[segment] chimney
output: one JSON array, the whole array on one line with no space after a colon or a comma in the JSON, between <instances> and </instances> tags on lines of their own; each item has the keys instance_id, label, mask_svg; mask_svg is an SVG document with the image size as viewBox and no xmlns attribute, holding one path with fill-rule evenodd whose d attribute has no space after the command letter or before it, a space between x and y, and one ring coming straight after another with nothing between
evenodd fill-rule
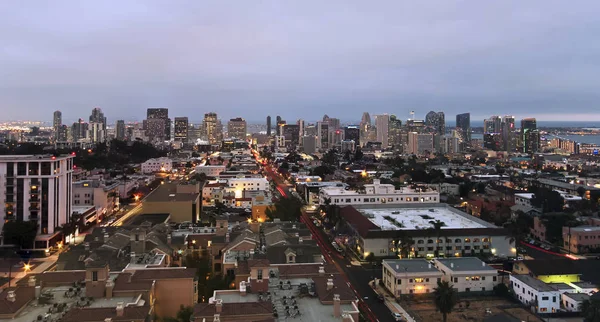
<instances>
[{"instance_id":1,"label":"chimney","mask_svg":"<svg viewBox=\"0 0 600 322\"><path fill-rule=\"evenodd\" d=\"M319 275L319 276L323 276L325 274L325 270L324 266L320 266L318 271Z\"/></svg>"},{"instance_id":2,"label":"chimney","mask_svg":"<svg viewBox=\"0 0 600 322\"><path fill-rule=\"evenodd\" d=\"M114 286L114 282L110 281L107 281L105 289L106 293L105 295L106 299L112 299Z\"/></svg>"},{"instance_id":3,"label":"chimney","mask_svg":"<svg viewBox=\"0 0 600 322\"><path fill-rule=\"evenodd\" d=\"M431 263L428 264L428 269L431 269L432 267Z\"/></svg>"},{"instance_id":4,"label":"chimney","mask_svg":"<svg viewBox=\"0 0 600 322\"><path fill-rule=\"evenodd\" d=\"M14 290L10 290L12 291L8 291L7 298L6 296L7 301L11 302L15 302L16 300L16 295Z\"/></svg>"},{"instance_id":5,"label":"chimney","mask_svg":"<svg viewBox=\"0 0 600 322\"><path fill-rule=\"evenodd\" d=\"M172 236L170 232L167 236L167 244L170 245L172 244Z\"/></svg>"},{"instance_id":6,"label":"chimney","mask_svg":"<svg viewBox=\"0 0 600 322\"><path fill-rule=\"evenodd\" d=\"M396 267L396 271L399 271L400 269L400 267L397 263Z\"/></svg>"},{"instance_id":7,"label":"chimney","mask_svg":"<svg viewBox=\"0 0 600 322\"><path fill-rule=\"evenodd\" d=\"M292 229L296 229L296 225L294 223L292 226Z\"/></svg>"},{"instance_id":8,"label":"chimney","mask_svg":"<svg viewBox=\"0 0 600 322\"><path fill-rule=\"evenodd\" d=\"M454 264L452 261L450 264L451 269L452 268L454 268Z\"/></svg>"},{"instance_id":9,"label":"chimney","mask_svg":"<svg viewBox=\"0 0 600 322\"><path fill-rule=\"evenodd\" d=\"M124 302L118 302L116 308L116 316L118 317L122 317L124 314Z\"/></svg>"},{"instance_id":10,"label":"chimney","mask_svg":"<svg viewBox=\"0 0 600 322\"><path fill-rule=\"evenodd\" d=\"M28 280L28 286L31 287L35 287L36 283L36 279L35 276L30 276Z\"/></svg>"},{"instance_id":11,"label":"chimney","mask_svg":"<svg viewBox=\"0 0 600 322\"><path fill-rule=\"evenodd\" d=\"M349 313L345 312L342 315L342 322L354 322L353 318L352 317Z\"/></svg>"},{"instance_id":12,"label":"chimney","mask_svg":"<svg viewBox=\"0 0 600 322\"><path fill-rule=\"evenodd\" d=\"M241 281L240 284L240 295L242 296L246 296L247 292L246 289L246 283L245 281Z\"/></svg>"},{"instance_id":13,"label":"chimney","mask_svg":"<svg viewBox=\"0 0 600 322\"><path fill-rule=\"evenodd\" d=\"M331 290L334 286L333 279L329 278L327 281L327 290Z\"/></svg>"},{"instance_id":14,"label":"chimney","mask_svg":"<svg viewBox=\"0 0 600 322\"><path fill-rule=\"evenodd\" d=\"M218 313L217 315L221 313L222 311L222 299L217 299L215 303L215 309L216 313Z\"/></svg>"},{"instance_id":15,"label":"chimney","mask_svg":"<svg viewBox=\"0 0 600 322\"><path fill-rule=\"evenodd\" d=\"M334 310L334 317L340 317L341 315L341 306L340 295L338 294L334 294L333 300Z\"/></svg>"},{"instance_id":16,"label":"chimney","mask_svg":"<svg viewBox=\"0 0 600 322\"><path fill-rule=\"evenodd\" d=\"M486 267L486 263L482 261L482 267Z\"/></svg>"},{"instance_id":17,"label":"chimney","mask_svg":"<svg viewBox=\"0 0 600 322\"><path fill-rule=\"evenodd\" d=\"M227 232L225 235L225 242L229 243L230 241L230 234Z\"/></svg>"},{"instance_id":18,"label":"chimney","mask_svg":"<svg viewBox=\"0 0 600 322\"><path fill-rule=\"evenodd\" d=\"M38 299L39 299L39 298L41 294L41 286L37 285L39 286L35 286L35 298Z\"/></svg>"},{"instance_id":19,"label":"chimney","mask_svg":"<svg viewBox=\"0 0 600 322\"><path fill-rule=\"evenodd\" d=\"M215 314L214 317L213 322L218 322L222 321L220 319L220 314Z\"/></svg>"}]
</instances>

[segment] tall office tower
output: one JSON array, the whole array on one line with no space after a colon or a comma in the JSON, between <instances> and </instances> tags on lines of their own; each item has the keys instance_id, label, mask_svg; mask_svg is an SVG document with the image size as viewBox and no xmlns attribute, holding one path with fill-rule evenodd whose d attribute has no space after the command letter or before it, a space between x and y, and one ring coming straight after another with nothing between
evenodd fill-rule
<instances>
[{"instance_id":1,"label":"tall office tower","mask_svg":"<svg viewBox=\"0 0 600 322\"><path fill-rule=\"evenodd\" d=\"M328 143L329 141L329 124L326 122L318 121L317 124L317 147L321 149L329 149Z\"/></svg>"},{"instance_id":2,"label":"tall office tower","mask_svg":"<svg viewBox=\"0 0 600 322\"><path fill-rule=\"evenodd\" d=\"M276 122L278 123L282 121L282 117L278 115L276 117Z\"/></svg>"},{"instance_id":3,"label":"tall office tower","mask_svg":"<svg viewBox=\"0 0 600 322\"><path fill-rule=\"evenodd\" d=\"M100 143L106 141L106 124L107 120L100 108L94 108L91 113L89 120L89 128L88 128L90 132L88 136L92 143Z\"/></svg>"},{"instance_id":4,"label":"tall office tower","mask_svg":"<svg viewBox=\"0 0 600 322\"><path fill-rule=\"evenodd\" d=\"M238 118L234 118L229 120L228 125L228 137L230 138L234 138L242 140L246 140L247 128L247 124L246 122L243 118L239 117Z\"/></svg>"},{"instance_id":5,"label":"tall office tower","mask_svg":"<svg viewBox=\"0 0 600 322\"><path fill-rule=\"evenodd\" d=\"M329 130L332 131L336 131L340 129L341 128L341 124L340 119L336 118L329 118L328 121L326 121L329 125Z\"/></svg>"},{"instance_id":6,"label":"tall office tower","mask_svg":"<svg viewBox=\"0 0 600 322\"><path fill-rule=\"evenodd\" d=\"M285 137L286 145L287 146L298 146L300 142L299 131L299 126L296 124L285 124L283 125L282 126L282 136Z\"/></svg>"},{"instance_id":7,"label":"tall office tower","mask_svg":"<svg viewBox=\"0 0 600 322\"><path fill-rule=\"evenodd\" d=\"M188 142L189 136L188 130L189 124L189 122L188 117L175 117L174 120L174 140L179 141L186 143Z\"/></svg>"},{"instance_id":8,"label":"tall office tower","mask_svg":"<svg viewBox=\"0 0 600 322\"><path fill-rule=\"evenodd\" d=\"M494 151L498 151L502 150L503 146L502 137L501 133L484 133L483 138L483 147L486 149L490 149Z\"/></svg>"},{"instance_id":9,"label":"tall office tower","mask_svg":"<svg viewBox=\"0 0 600 322\"><path fill-rule=\"evenodd\" d=\"M317 137L313 135L307 135L302 137L302 149L304 153L309 154L314 154L317 150Z\"/></svg>"},{"instance_id":10,"label":"tall office tower","mask_svg":"<svg viewBox=\"0 0 600 322\"><path fill-rule=\"evenodd\" d=\"M328 141L329 139L328 145L330 148L334 148L340 151L339 149L341 145L341 143L344 139L344 131L339 129L335 130L329 130L328 137L329 135ZM328 126L331 127L331 125Z\"/></svg>"},{"instance_id":11,"label":"tall office tower","mask_svg":"<svg viewBox=\"0 0 600 322\"><path fill-rule=\"evenodd\" d=\"M456 153L460 152L459 143L459 138L454 136L447 135L440 137L440 142L438 152L444 153L445 154L449 154Z\"/></svg>"},{"instance_id":12,"label":"tall office tower","mask_svg":"<svg viewBox=\"0 0 600 322\"><path fill-rule=\"evenodd\" d=\"M396 151L401 151L402 141L401 143L402 125L402 121L395 116L397 115L391 115L390 118L388 128L388 141L389 147L392 147Z\"/></svg>"},{"instance_id":13,"label":"tall office tower","mask_svg":"<svg viewBox=\"0 0 600 322\"><path fill-rule=\"evenodd\" d=\"M420 155L425 155L434 152L434 134L429 133L425 133L409 132L408 135L408 144L407 153L411 154Z\"/></svg>"},{"instance_id":14,"label":"tall office tower","mask_svg":"<svg viewBox=\"0 0 600 322\"><path fill-rule=\"evenodd\" d=\"M425 126L429 128L429 130L440 135L445 135L445 113L441 112L430 111L426 116L425 121Z\"/></svg>"},{"instance_id":15,"label":"tall office tower","mask_svg":"<svg viewBox=\"0 0 600 322\"><path fill-rule=\"evenodd\" d=\"M375 118L376 138L377 142L381 142L382 149L388 148L389 144L389 126L390 118L388 114L384 114L382 115L376 115Z\"/></svg>"},{"instance_id":16,"label":"tall office tower","mask_svg":"<svg viewBox=\"0 0 600 322\"><path fill-rule=\"evenodd\" d=\"M62 124L62 112L57 110L53 114L53 123L54 139L55 141L59 141L59 130Z\"/></svg>"},{"instance_id":17,"label":"tall office tower","mask_svg":"<svg viewBox=\"0 0 600 322\"><path fill-rule=\"evenodd\" d=\"M52 242L56 242L61 239L56 237L59 232L56 228L68 222L71 214L72 196L72 176L74 156L28 155L8 155L0 157L0 176L2 182L0 186L4 188L4 202L0 203L0 213L4 215L0 223L0 230L6 221L36 221L38 225L38 234L32 247L39 249L44 249L50 247Z\"/></svg>"},{"instance_id":18,"label":"tall office tower","mask_svg":"<svg viewBox=\"0 0 600 322\"><path fill-rule=\"evenodd\" d=\"M535 153L539 151L540 143L540 136L539 131L537 128L536 118L526 118L521 120L521 132L523 151L525 153Z\"/></svg>"},{"instance_id":19,"label":"tall office tower","mask_svg":"<svg viewBox=\"0 0 600 322\"><path fill-rule=\"evenodd\" d=\"M117 140L125 140L126 136L126 134L125 129L126 131L125 125L125 121L123 120L117 120L116 125L116 134L115 136Z\"/></svg>"},{"instance_id":20,"label":"tall office tower","mask_svg":"<svg viewBox=\"0 0 600 322\"><path fill-rule=\"evenodd\" d=\"M210 112L205 114L203 122L203 128L204 134L209 143L213 144L217 144L221 142L223 138L222 137L222 126L219 119L217 118L217 114L213 112Z\"/></svg>"},{"instance_id":21,"label":"tall office tower","mask_svg":"<svg viewBox=\"0 0 600 322\"><path fill-rule=\"evenodd\" d=\"M266 131L267 136L271 136L271 131L272 127L271 122L271 116L267 116L266 123L267 128Z\"/></svg>"},{"instance_id":22,"label":"tall office tower","mask_svg":"<svg viewBox=\"0 0 600 322\"><path fill-rule=\"evenodd\" d=\"M57 141L61 142L65 142L68 141L69 135L68 137L69 131L68 126L63 124L61 124L58 129L58 132Z\"/></svg>"},{"instance_id":23,"label":"tall office tower","mask_svg":"<svg viewBox=\"0 0 600 322\"><path fill-rule=\"evenodd\" d=\"M357 147L360 143L360 126L356 125L349 125L345 127L344 128L344 139L347 140L353 140L354 142Z\"/></svg>"},{"instance_id":24,"label":"tall office tower","mask_svg":"<svg viewBox=\"0 0 600 322\"><path fill-rule=\"evenodd\" d=\"M170 140L170 120L168 116L168 108L147 108L147 118L145 124L146 136L152 141L159 141Z\"/></svg>"},{"instance_id":25,"label":"tall office tower","mask_svg":"<svg viewBox=\"0 0 600 322\"><path fill-rule=\"evenodd\" d=\"M88 129L89 125L81 119L79 119L78 122L73 123L71 132L72 136L72 140L73 142L77 142L81 140L84 140L88 138Z\"/></svg>"},{"instance_id":26,"label":"tall office tower","mask_svg":"<svg viewBox=\"0 0 600 322\"><path fill-rule=\"evenodd\" d=\"M460 135L460 139L462 147L470 146L471 136L470 113L465 113L456 115L456 129L459 135Z\"/></svg>"},{"instance_id":27,"label":"tall office tower","mask_svg":"<svg viewBox=\"0 0 600 322\"><path fill-rule=\"evenodd\" d=\"M305 135L304 128L305 130L305 123L303 119L298 119L296 124L298 125L299 135L300 139L301 138ZM300 143L302 143L301 141Z\"/></svg>"},{"instance_id":28,"label":"tall office tower","mask_svg":"<svg viewBox=\"0 0 600 322\"><path fill-rule=\"evenodd\" d=\"M489 118L484 120L484 133L501 133L502 123L502 119L498 116L492 116Z\"/></svg>"},{"instance_id":29,"label":"tall office tower","mask_svg":"<svg viewBox=\"0 0 600 322\"><path fill-rule=\"evenodd\" d=\"M361 146L363 146L369 141L369 137L372 130L371 127L372 127L371 120L370 116L368 112L364 112L361 119L360 128L360 142Z\"/></svg>"},{"instance_id":30,"label":"tall office tower","mask_svg":"<svg viewBox=\"0 0 600 322\"><path fill-rule=\"evenodd\" d=\"M502 135L503 149L506 151L510 152L514 151L516 147L515 124L515 116L504 116L502 120L502 132L501 130Z\"/></svg>"},{"instance_id":31,"label":"tall office tower","mask_svg":"<svg viewBox=\"0 0 600 322\"><path fill-rule=\"evenodd\" d=\"M276 125L276 135L278 136L282 136L283 134L283 126L288 123L284 120L279 120Z\"/></svg>"},{"instance_id":32,"label":"tall office tower","mask_svg":"<svg viewBox=\"0 0 600 322\"><path fill-rule=\"evenodd\" d=\"M317 137L317 128L315 124L308 124L305 128L304 133L305 131L305 136L313 136Z\"/></svg>"}]
</instances>

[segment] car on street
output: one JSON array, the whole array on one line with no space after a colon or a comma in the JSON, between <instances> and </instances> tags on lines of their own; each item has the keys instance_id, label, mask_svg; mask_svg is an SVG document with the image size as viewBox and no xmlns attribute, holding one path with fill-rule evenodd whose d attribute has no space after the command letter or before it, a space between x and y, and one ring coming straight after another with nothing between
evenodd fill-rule
<instances>
[{"instance_id":1,"label":"car on street","mask_svg":"<svg viewBox=\"0 0 600 322\"><path fill-rule=\"evenodd\" d=\"M404 321L402 316L401 314L396 312L392 312L392 315L396 322L397 321Z\"/></svg>"}]
</instances>

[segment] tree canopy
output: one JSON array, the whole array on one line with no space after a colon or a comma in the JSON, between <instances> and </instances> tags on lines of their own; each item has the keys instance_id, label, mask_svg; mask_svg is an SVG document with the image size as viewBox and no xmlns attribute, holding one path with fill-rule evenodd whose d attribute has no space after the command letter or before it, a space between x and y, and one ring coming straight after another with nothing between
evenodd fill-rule
<instances>
[{"instance_id":1,"label":"tree canopy","mask_svg":"<svg viewBox=\"0 0 600 322\"><path fill-rule=\"evenodd\" d=\"M33 248L33 243L37 234L37 230L38 226L36 221L9 221L4 224L3 228L4 244L13 244L18 246L22 249L29 249Z\"/></svg>"},{"instance_id":2,"label":"tree canopy","mask_svg":"<svg viewBox=\"0 0 600 322\"><path fill-rule=\"evenodd\" d=\"M451 313L458 300L457 292L448 281L438 281L437 286L434 290L434 299L435 305L438 311L442 314L444 322L448 321L447 320L447 315Z\"/></svg>"},{"instance_id":3,"label":"tree canopy","mask_svg":"<svg viewBox=\"0 0 600 322\"><path fill-rule=\"evenodd\" d=\"M302 203L296 198L281 198L275 202L273 206L270 207L266 210L266 214L269 219L272 220L276 218L280 219L282 221L298 221L301 215L301 211Z\"/></svg>"}]
</instances>

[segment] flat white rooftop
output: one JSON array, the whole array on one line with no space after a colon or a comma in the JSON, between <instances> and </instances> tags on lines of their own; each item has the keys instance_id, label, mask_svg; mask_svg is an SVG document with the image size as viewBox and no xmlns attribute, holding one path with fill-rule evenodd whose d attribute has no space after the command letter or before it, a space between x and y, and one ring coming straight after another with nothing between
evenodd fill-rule
<instances>
[{"instance_id":1,"label":"flat white rooftop","mask_svg":"<svg viewBox=\"0 0 600 322\"><path fill-rule=\"evenodd\" d=\"M433 227L430 222L439 220L445 224L442 229L488 228L495 227L491 224L487 225L479 219L464 213L445 207L428 207L411 208L400 207L396 208L365 208L357 209L382 230L410 230L425 229Z\"/></svg>"}]
</instances>

